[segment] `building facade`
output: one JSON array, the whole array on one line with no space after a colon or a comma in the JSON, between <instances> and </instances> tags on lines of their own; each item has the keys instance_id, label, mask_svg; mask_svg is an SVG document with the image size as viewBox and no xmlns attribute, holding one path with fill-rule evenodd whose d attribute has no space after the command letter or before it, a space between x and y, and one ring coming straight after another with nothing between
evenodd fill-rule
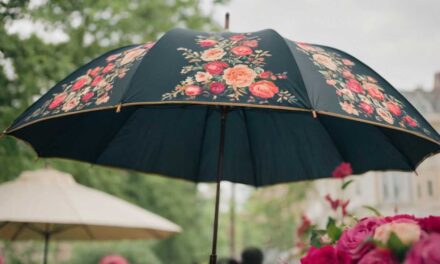
<instances>
[{"instance_id":1,"label":"building facade","mask_svg":"<svg viewBox=\"0 0 440 264\"><path fill-rule=\"evenodd\" d=\"M327 193L336 198L350 199L349 210L361 216L370 214L372 213L363 208L363 205L368 205L377 208L382 214L387 215L397 213L405 213L414 214L419 216L430 215L440 215L440 154L425 160L417 169L417 174L413 173L397 172L390 171L386 172L370 172L360 176L353 177L355 181L344 193L343 198L340 189L340 182L332 179L325 179L316 181L314 190L310 195L307 212L311 218L321 222L326 220L325 216L331 214L330 209L324 198ZM436 73L434 80L434 85L433 89L429 91L418 89L411 91L403 91L402 93L424 116L437 131L440 131L440 73Z\"/></svg>"}]
</instances>

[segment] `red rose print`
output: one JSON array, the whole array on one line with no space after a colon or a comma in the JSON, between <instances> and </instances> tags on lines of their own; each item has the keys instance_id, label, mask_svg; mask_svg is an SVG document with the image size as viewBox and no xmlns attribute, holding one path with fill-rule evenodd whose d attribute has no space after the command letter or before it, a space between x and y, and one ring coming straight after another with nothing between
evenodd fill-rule
<instances>
[{"instance_id":1,"label":"red rose print","mask_svg":"<svg viewBox=\"0 0 440 264\"><path fill-rule=\"evenodd\" d=\"M400 116L402 112L401 111L400 106L396 103L392 102L388 102L387 101L386 106L390 113L394 115L395 116Z\"/></svg>"},{"instance_id":2,"label":"red rose print","mask_svg":"<svg viewBox=\"0 0 440 264\"><path fill-rule=\"evenodd\" d=\"M326 83L331 86L334 86L336 83L336 81L332 79L328 80L327 79Z\"/></svg>"},{"instance_id":3,"label":"red rose print","mask_svg":"<svg viewBox=\"0 0 440 264\"><path fill-rule=\"evenodd\" d=\"M244 39L246 37L242 34L237 34L239 35L234 35L230 37L230 40L236 41Z\"/></svg>"},{"instance_id":4,"label":"red rose print","mask_svg":"<svg viewBox=\"0 0 440 264\"><path fill-rule=\"evenodd\" d=\"M89 82L90 78L87 76L83 76L72 85L72 91L76 91L82 88L83 88L84 85Z\"/></svg>"},{"instance_id":5,"label":"red rose print","mask_svg":"<svg viewBox=\"0 0 440 264\"><path fill-rule=\"evenodd\" d=\"M273 82L269 81L263 80L251 84L249 88L250 92L255 96L266 99L272 98L275 94L279 92L279 89Z\"/></svg>"},{"instance_id":6,"label":"red rose print","mask_svg":"<svg viewBox=\"0 0 440 264\"><path fill-rule=\"evenodd\" d=\"M223 83L219 82L214 82L210 85L210 89L211 93L215 94L219 94L223 92L225 89L225 87Z\"/></svg>"},{"instance_id":7,"label":"red rose print","mask_svg":"<svg viewBox=\"0 0 440 264\"><path fill-rule=\"evenodd\" d=\"M407 116L403 117L403 119L408 125L412 127L416 127L418 125L416 121L412 118L410 116Z\"/></svg>"},{"instance_id":8,"label":"red rose print","mask_svg":"<svg viewBox=\"0 0 440 264\"><path fill-rule=\"evenodd\" d=\"M213 75L220 75L223 71L224 69L228 67L228 64L224 62L216 61L208 63L204 65L203 64L203 68L209 73Z\"/></svg>"},{"instance_id":9,"label":"red rose print","mask_svg":"<svg viewBox=\"0 0 440 264\"><path fill-rule=\"evenodd\" d=\"M201 94L202 90L202 88L198 86L194 85L190 85L186 87L185 86L185 91L186 95L191 96L195 96Z\"/></svg>"},{"instance_id":10,"label":"red rose print","mask_svg":"<svg viewBox=\"0 0 440 264\"><path fill-rule=\"evenodd\" d=\"M356 77L348 70L343 70L342 73L343 77L347 79L353 79Z\"/></svg>"},{"instance_id":11,"label":"red rose print","mask_svg":"<svg viewBox=\"0 0 440 264\"><path fill-rule=\"evenodd\" d=\"M87 73L89 75L92 77L94 77L98 74L101 69L101 67L96 67L93 69L89 69Z\"/></svg>"},{"instance_id":12,"label":"red rose print","mask_svg":"<svg viewBox=\"0 0 440 264\"><path fill-rule=\"evenodd\" d=\"M265 71L261 73L257 76L263 79L267 79L271 77L273 73L270 71Z\"/></svg>"},{"instance_id":13,"label":"red rose print","mask_svg":"<svg viewBox=\"0 0 440 264\"><path fill-rule=\"evenodd\" d=\"M258 46L258 41L256 40L246 40L248 41L244 41L243 40L242 45L254 48Z\"/></svg>"},{"instance_id":14,"label":"red rose print","mask_svg":"<svg viewBox=\"0 0 440 264\"><path fill-rule=\"evenodd\" d=\"M358 81L354 79L350 79L350 81L349 79L347 83L346 81L346 86L352 91L358 93L364 93L364 91L361 85Z\"/></svg>"},{"instance_id":15,"label":"red rose print","mask_svg":"<svg viewBox=\"0 0 440 264\"><path fill-rule=\"evenodd\" d=\"M53 109L54 109L60 105L64 100L67 96L67 94L66 93L62 93L57 95L56 95L53 100L48 107L48 109L52 110Z\"/></svg>"},{"instance_id":16,"label":"red rose print","mask_svg":"<svg viewBox=\"0 0 440 264\"><path fill-rule=\"evenodd\" d=\"M217 41L209 39L205 39L207 40L201 40L198 42L201 47L207 47L214 46L217 42Z\"/></svg>"},{"instance_id":17,"label":"red rose print","mask_svg":"<svg viewBox=\"0 0 440 264\"><path fill-rule=\"evenodd\" d=\"M371 115L374 111L373 107L369 104L364 102L361 102L360 105L360 107L366 114Z\"/></svg>"},{"instance_id":18,"label":"red rose print","mask_svg":"<svg viewBox=\"0 0 440 264\"><path fill-rule=\"evenodd\" d=\"M374 98L378 100L383 101L384 99L384 95L379 89L377 85L369 83L367 83L363 85L367 90L369 95Z\"/></svg>"},{"instance_id":19,"label":"red rose print","mask_svg":"<svg viewBox=\"0 0 440 264\"><path fill-rule=\"evenodd\" d=\"M231 50L232 53L238 56L245 56L249 55L253 53L253 50L250 48L246 46L235 46L237 47L233 47Z\"/></svg>"},{"instance_id":20,"label":"red rose print","mask_svg":"<svg viewBox=\"0 0 440 264\"><path fill-rule=\"evenodd\" d=\"M96 78L95 76L95 80L94 78L91 84L91 87L95 87L96 86L101 82L103 81L103 77L101 76L97 76Z\"/></svg>"},{"instance_id":21,"label":"red rose print","mask_svg":"<svg viewBox=\"0 0 440 264\"><path fill-rule=\"evenodd\" d=\"M112 63L111 63L106 66L104 68L102 72L105 74L113 70L113 69L115 65Z\"/></svg>"},{"instance_id":22,"label":"red rose print","mask_svg":"<svg viewBox=\"0 0 440 264\"><path fill-rule=\"evenodd\" d=\"M106 59L107 62L110 62L114 60L119 57L120 54L115 54L108 56Z\"/></svg>"},{"instance_id":23,"label":"red rose print","mask_svg":"<svg viewBox=\"0 0 440 264\"><path fill-rule=\"evenodd\" d=\"M84 103L88 102L94 95L94 92L88 92L82 96L81 101Z\"/></svg>"}]
</instances>

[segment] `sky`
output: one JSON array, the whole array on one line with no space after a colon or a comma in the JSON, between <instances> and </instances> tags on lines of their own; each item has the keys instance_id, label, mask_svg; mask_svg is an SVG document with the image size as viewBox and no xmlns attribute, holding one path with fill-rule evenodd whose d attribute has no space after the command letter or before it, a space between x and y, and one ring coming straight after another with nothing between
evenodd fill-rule
<instances>
[{"instance_id":1,"label":"sky","mask_svg":"<svg viewBox=\"0 0 440 264\"><path fill-rule=\"evenodd\" d=\"M330 46L347 52L369 65L398 89L409 90L420 86L428 90L433 87L433 76L435 72L440 72L440 0L370 0L366 1L354 0L232 0L224 7L214 7L213 17L218 23L223 24L225 12L231 12L230 31L237 32L250 32L268 28L272 28L288 39ZM212 10L212 0L202 0L202 7L206 10Z\"/></svg>"}]
</instances>

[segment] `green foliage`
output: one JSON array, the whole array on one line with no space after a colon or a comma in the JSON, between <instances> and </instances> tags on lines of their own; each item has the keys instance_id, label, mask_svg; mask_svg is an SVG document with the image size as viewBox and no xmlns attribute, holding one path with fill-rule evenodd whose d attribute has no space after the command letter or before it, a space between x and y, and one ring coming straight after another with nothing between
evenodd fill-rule
<instances>
[{"instance_id":1,"label":"green foliage","mask_svg":"<svg viewBox=\"0 0 440 264\"><path fill-rule=\"evenodd\" d=\"M382 216L382 215L379 210L371 206L365 205L363 205L362 208L364 208L368 210L374 214L374 215L379 217Z\"/></svg>"},{"instance_id":2,"label":"green foliage","mask_svg":"<svg viewBox=\"0 0 440 264\"><path fill-rule=\"evenodd\" d=\"M345 190L350 184L354 182L354 181L355 180L351 179L347 181L344 181L341 187L342 190Z\"/></svg>"},{"instance_id":3,"label":"green foliage","mask_svg":"<svg viewBox=\"0 0 440 264\"><path fill-rule=\"evenodd\" d=\"M301 213L300 201L304 199L309 183L301 182L274 186L255 191L246 204L244 210L246 213L240 216L240 227L239 229L242 233L238 235L241 240L240 247L252 246L256 246L264 248L276 248L282 250L290 249L295 244L296 220Z\"/></svg>"},{"instance_id":4,"label":"green foliage","mask_svg":"<svg viewBox=\"0 0 440 264\"><path fill-rule=\"evenodd\" d=\"M332 242L336 242L340 237L342 233L342 228L338 227L334 218L329 217L327 225L327 234L332 241Z\"/></svg>"},{"instance_id":5,"label":"green foliage","mask_svg":"<svg viewBox=\"0 0 440 264\"><path fill-rule=\"evenodd\" d=\"M160 0L142 1L126 1L82 0L74 1L48 0L45 4L31 8L26 0L0 1L0 60L11 60L16 76L8 76L0 63L0 129L5 129L28 106L39 96L71 72L86 62L108 50L128 44L142 43L156 39L170 29L177 26L203 30L214 31L220 29L208 16L203 14L199 7L199 0L187 0L165 1ZM5 137L0 140L0 182L10 180L19 175L21 171L44 167L47 164L53 167L70 173L82 184L111 193L176 222L183 228L184 232L169 239L144 244L134 243L104 245L74 244L74 258L71 263L96 263L96 257L110 248L125 255L134 263L190 263L207 259L209 253L211 238L212 201L199 197L194 184L153 176L109 169L82 163L62 160L43 161L37 159L35 154L29 146L10 137ZM6 28L13 20L24 18L44 25L47 30L61 29L68 37L68 41L56 44L48 44L45 40L33 35L25 39L7 33ZM21 263L19 259L11 259L9 263ZM221 3L225 1L215 1Z\"/></svg>"},{"instance_id":6,"label":"green foliage","mask_svg":"<svg viewBox=\"0 0 440 264\"><path fill-rule=\"evenodd\" d=\"M392 251L399 261L403 261L408 250L410 249L410 245L408 245L404 244L394 232L392 232L387 243L387 248L391 249L391 251Z\"/></svg>"}]
</instances>

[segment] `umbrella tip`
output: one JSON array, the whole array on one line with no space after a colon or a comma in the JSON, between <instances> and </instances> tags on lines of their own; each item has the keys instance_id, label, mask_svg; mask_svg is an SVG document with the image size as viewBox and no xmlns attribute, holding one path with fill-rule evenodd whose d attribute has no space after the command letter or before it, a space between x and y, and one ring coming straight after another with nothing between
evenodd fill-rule
<instances>
[{"instance_id":1,"label":"umbrella tip","mask_svg":"<svg viewBox=\"0 0 440 264\"><path fill-rule=\"evenodd\" d=\"M121 111L122 105L120 102L116 107L116 113L122 112Z\"/></svg>"},{"instance_id":2,"label":"umbrella tip","mask_svg":"<svg viewBox=\"0 0 440 264\"><path fill-rule=\"evenodd\" d=\"M312 110L312 112L313 118L317 118L317 112L314 110Z\"/></svg>"}]
</instances>

